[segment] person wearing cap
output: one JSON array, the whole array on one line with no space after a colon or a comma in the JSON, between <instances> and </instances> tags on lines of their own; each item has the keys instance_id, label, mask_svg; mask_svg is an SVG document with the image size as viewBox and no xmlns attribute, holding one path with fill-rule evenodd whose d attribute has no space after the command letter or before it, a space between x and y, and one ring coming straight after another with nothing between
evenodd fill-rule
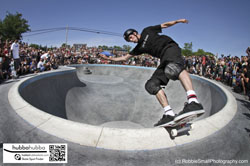
<instances>
[{"instance_id":1,"label":"person wearing cap","mask_svg":"<svg viewBox=\"0 0 250 166\"><path fill-rule=\"evenodd\" d=\"M145 83L145 88L150 95L155 95L159 102L163 108L163 116L154 126L164 127L175 123L175 121L178 121L188 116L201 116L205 112L202 105L198 101L195 91L194 91L191 79L188 73L184 68L184 60L179 46L173 39L168 36L158 34L162 33L162 29L167 28L179 23L188 23L188 20L184 19L180 19L175 21L166 22L159 25L151 26L144 28L140 35L135 29L129 29L125 31L124 35L124 39L128 42L132 42L137 44L133 50L126 55L121 57L109 57L102 55L103 58L113 61L126 61L134 56L144 54L144 53L149 54L160 59L160 64L155 71L149 80ZM185 105L183 110L177 115L175 114L170 106L165 93L162 88L162 86L166 86L170 80L180 80L187 94L188 101ZM176 98L178 96L171 96Z\"/></svg>"}]
</instances>

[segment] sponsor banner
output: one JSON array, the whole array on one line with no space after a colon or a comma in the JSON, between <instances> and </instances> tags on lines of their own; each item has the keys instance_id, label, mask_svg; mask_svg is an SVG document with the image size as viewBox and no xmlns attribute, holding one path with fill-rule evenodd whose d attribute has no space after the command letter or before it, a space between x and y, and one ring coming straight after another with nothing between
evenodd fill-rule
<instances>
[{"instance_id":1,"label":"sponsor banner","mask_svg":"<svg viewBox=\"0 0 250 166\"><path fill-rule=\"evenodd\" d=\"M29 144L14 144L4 143L3 146L3 163L67 163L67 144L63 144L59 143L57 144L53 143L49 144L39 144L35 143Z\"/></svg>"}]
</instances>

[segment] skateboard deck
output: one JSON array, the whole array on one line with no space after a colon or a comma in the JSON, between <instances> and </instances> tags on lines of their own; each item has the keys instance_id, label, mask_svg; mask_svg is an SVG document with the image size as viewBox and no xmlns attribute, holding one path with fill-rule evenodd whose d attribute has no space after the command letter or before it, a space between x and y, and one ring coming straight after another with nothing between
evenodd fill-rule
<instances>
[{"instance_id":1,"label":"skateboard deck","mask_svg":"<svg viewBox=\"0 0 250 166\"><path fill-rule=\"evenodd\" d=\"M188 131L192 130L194 127L194 126L191 122L198 117L196 116L198 115L192 115L185 117L177 121L175 121L175 123L170 125L164 126L166 130L167 130L169 134L171 139L173 139L177 136L182 134L186 134L189 135Z\"/></svg>"}]
</instances>

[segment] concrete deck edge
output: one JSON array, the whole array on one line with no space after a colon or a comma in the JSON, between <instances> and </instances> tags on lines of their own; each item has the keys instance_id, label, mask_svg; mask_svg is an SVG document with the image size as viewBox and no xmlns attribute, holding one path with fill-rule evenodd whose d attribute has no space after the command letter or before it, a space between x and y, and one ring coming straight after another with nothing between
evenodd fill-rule
<instances>
[{"instance_id":1,"label":"concrete deck edge","mask_svg":"<svg viewBox=\"0 0 250 166\"><path fill-rule=\"evenodd\" d=\"M170 139L167 131L163 128L132 129L122 129L94 126L71 121L56 117L34 107L25 101L19 94L19 86L24 82L31 78L22 79L11 87L8 94L9 103L19 116L32 125L41 130L55 136L81 145L112 150L147 150L162 149L193 142L194 141L202 139L215 133L228 124L233 118L237 111L237 102L231 93L222 86L208 79L198 77L199 79L203 79L220 88L225 93L227 100L227 104L217 113L205 119L195 122L194 121L195 129L191 131L189 136L177 137L173 140ZM42 73L38 76L43 76L49 73ZM54 71L59 73L62 71Z\"/></svg>"}]
</instances>

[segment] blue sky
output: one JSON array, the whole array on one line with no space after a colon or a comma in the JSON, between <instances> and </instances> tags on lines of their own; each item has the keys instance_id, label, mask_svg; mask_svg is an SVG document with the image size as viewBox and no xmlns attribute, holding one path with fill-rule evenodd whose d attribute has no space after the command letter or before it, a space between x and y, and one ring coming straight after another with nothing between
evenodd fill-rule
<instances>
[{"instance_id":1,"label":"blue sky","mask_svg":"<svg viewBox=\"0 0 250 166\"><path fill-rule=\"evenodd\" d=\"M250 44L250 0L125 0L121 1L115 0L0 0L0 19L3 20L7 11L14 13L18 12L23 14L23 18L27 19L30 26L31 30L35 30L48 28L67 27L65 26L74 27L95 29L119 33L123 34L124 31L129 28L134 28L141 32L144 27L160 24L164 22L184 18L190 20L189 24L178 24L172 27L163 30L163 34L170 35L182 48L186 42L193 42L193 52L200 48L213 53L236 56L246 55L245 50ZM110 46L117 45L121 46L128 44L134 47L133 43L128 43L121 37L99 34L74 31L69 31L68 36L68 43L72 45L74 43L86 43L90 46L106 45ZM45 34L27 37L22 38L25 42L45 45L50 46L59 46L66 41L66 31L60 31Z\"/></svg>"}]
</instances>

